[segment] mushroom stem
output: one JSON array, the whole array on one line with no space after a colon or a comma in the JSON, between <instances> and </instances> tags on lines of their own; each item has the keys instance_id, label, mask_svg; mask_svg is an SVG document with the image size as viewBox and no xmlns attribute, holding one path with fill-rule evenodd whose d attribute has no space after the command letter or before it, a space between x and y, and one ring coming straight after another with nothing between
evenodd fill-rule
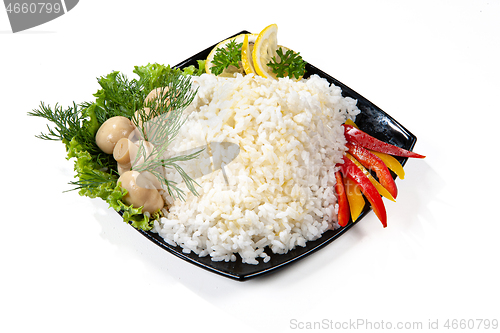
<instances>
[{"instance_id":1,"label":"mushroom stem","mask_svg":"<svg viewBox=\"0 0 500 333\"><path fill-rule=\"evenodd\" d=\"M127 138L121 138L117 143L113 151L113 157L117 162L117 166L118 172L121 176L125 172L130 170L132 167L132 163L135 161L139 147Z\"/></svg>"}]
</instances>

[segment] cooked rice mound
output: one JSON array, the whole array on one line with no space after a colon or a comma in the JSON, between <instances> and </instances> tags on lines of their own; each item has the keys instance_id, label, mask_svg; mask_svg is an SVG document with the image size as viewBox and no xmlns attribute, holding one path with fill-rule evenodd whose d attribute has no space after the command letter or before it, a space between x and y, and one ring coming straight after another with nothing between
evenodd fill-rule
<instances>
[{"instance_id":1,"label":"cooked rice mound","mask_svg":"<svg viewBox=\"0 0 500 333\"><path fill-rule=\"evenodd\" d=\"M193 79L193 86L199 89L194 101L184 112L188 118L170 147L170 155L187 154L201 148L206 148L198 159L180 164L184 169L201 186L197 187L199 197L190 193L175 170L166 169L166 178L177 182L187 195L185 201L164 196L168 206L164 211L165 217L155 224L154 231L160 234L168 244L182 247L187 254L192 251L201 256L210 256L215 261L235 261L238 254L244 263L258 264L260 259L266 262L271 258L263 251L267 247L279 255L318 238L328 229L337 227L337 207L334 192L336 164L341 161L346 148L342 125L347 118L353 119L359 112L354 99L341 97L341 89L314 75L296 82L287 78L276 80L251 75L226 78L205 74Z\"/></svg>"}]
</instances>

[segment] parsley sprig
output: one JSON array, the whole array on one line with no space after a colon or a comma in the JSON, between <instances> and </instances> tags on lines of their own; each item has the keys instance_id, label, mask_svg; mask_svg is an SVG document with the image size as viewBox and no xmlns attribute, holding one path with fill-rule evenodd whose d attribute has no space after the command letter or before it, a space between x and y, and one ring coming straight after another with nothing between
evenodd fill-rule
<instances>
[{"instance_id":1,"label":"parsley sprig","mask_svg":"<svg viewBox=\"0 0 500 333\"><path fill-rule=\"evenodd\" d=\"M272 68L273 73L275 73L277 77L285 77L289 76L291 78L295 77L297 79L304 75L305 71L305 63L300 55L300 53L296 53L292 50L288 50L284 54L282 48L278 48L276 52L278 57L278 60L276 57L272 57L271 61L267 65Z\"/></svg>"},{"instance_id":2,"label":"parsley sprig","mask_svg":"<svg viewBox=\"0 0 500 333\"><path fill-rule=\"evenodd\" d=\"M235 66L236 68L240 68L241 56L241 51L243 43L236 43L236 39L232 39L224 47L217 49L212 62L211 72L215 75L220 75L225 69L231 65Z\"/></svg>"}]
</instances>

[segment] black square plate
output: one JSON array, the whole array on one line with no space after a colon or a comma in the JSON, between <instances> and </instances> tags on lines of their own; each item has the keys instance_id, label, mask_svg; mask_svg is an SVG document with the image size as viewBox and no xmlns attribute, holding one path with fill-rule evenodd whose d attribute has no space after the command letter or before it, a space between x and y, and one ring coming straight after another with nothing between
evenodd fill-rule
<instances>
[{"instance_id":1,"label":"black square plate","mask_svg":"<svg viewBox=\"0 0 500 333\"><path fill-rule=\"evenodd\" d=\"M272 257L266 264L262 261L257 265L244 264L239 257L235 262L215 262L211 260L210 256L200 257L194 253L184 254L181 247L175 247L168 244L157 233L138 230L144 236L165 250L197 266L232 279L242 281L273 272L301 259L324 247L341 236L362 219L371 209L367 204L364 210L358 219L356 223L350 223L345 227L325 232L319 240L307 242L305 247L298 247L285 254L273 254L266 248L266 253ZM356 119L356 123L361 130L381 140L411 151L416 143L417 138L393 118L358 93L307 62L305 79L311 75L316 74L342 89L342 96L357 99L357 105L361 112ZM182 68L192 65L197 66L197 60L204 60L217 43L210 47L189 58L174 67ZM407 158L398 158L402 165L406 164ZM249 32L242 31L228 38Z\"/></svg>"}]
</instances>

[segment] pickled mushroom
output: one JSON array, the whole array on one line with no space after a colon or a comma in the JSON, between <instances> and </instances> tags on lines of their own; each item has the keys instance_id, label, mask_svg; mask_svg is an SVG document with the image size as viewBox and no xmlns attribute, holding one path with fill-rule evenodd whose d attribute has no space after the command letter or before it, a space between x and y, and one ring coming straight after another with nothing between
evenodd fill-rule
<instances>
[{"instance_id":1,"label":"pickled mushroom","mask_svg":"<svg viewBox=\"0 0 500 333\"><path fill-rule=\"evenodd\" d=\"M132 167L141 165L145 161L145 157L150 158L154 158L151 156L155 156L154 150L154 146L149 142L141 140L134 142L127 138L121 138L117 143L113 151L113 156L117 163L118 172L120 175L124 172L130 170ZM142 145L142 151L141 156L137 157L137 156Z\"/></svg>"},{"instance_id":2,"label":"pickled mushroom","mask_svg":"<svg viewBox=\"0 0 500 333\"><path fill-rule=\"evenodd\" d=\"M137 154L139 147L127 138L121 138L117 143L113 151L113 156L117 163L117 168L120 175L127 171L129 171L132 167L132 163L136 160Z\"/></svg>"},{"instance_id":3,"label":"pickled mushroom","mask_svg":"<svg viewBox=\"0 0 500 333\"><path fill-rule=\"evenodd\" d=\"M151 179L149 175L137 172L138 171L127 171L120 176L117 183L121 183L121 187L127 190L127 194L123 197L123 201L128 205L132 205L137 208L143 206L142 211L152 214L164 207L164 200L158 191L155 183Z\"/></svg>"},{"instance_id":4,"label":"pickled mushroom","mask_svg":"<svg viewBox=\"0 0 500 333\"><path fill-rule=\"evenodd\" d=\"M128 118L121 116L117 116L110 118L103 123L98 130L95 138L97 146L104 152L108 154L112 154L116 144L120 139L124 138L128 138L130 134L134 131L135 125Z\"/></svg>"}]
</instances>

